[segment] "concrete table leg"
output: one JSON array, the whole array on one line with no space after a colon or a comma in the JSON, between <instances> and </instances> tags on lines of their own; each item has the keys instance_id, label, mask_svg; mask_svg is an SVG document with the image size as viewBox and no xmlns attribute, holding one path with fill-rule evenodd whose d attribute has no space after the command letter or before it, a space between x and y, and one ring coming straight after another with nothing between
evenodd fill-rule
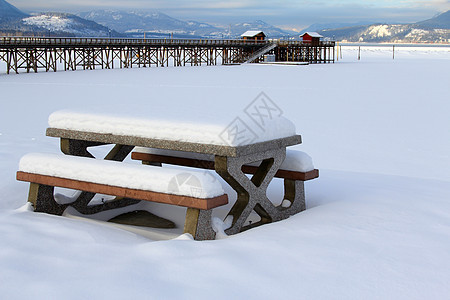
<instances>
[{"instance_id":1,"label":"concrete table leg","mask_svg":"<svg viewBox=\"0 0 450 300\"><path fill-rule=\"evenodd\" d=\"M56 215L61 215L67 207L67 205L60 205L55 201L54 196L54 187L52 186L43 185L35 183L30 183L30 187L29 191L28 202L32 203L33 207L36 212L43 212Z\"/></svg>"},{"instance_id":2,"label":"concrete table leg","mask_svg":"<svg viewBox=\"0 0 450 300\"><path fill-rule=\"evenodd\" d=\"M290 201L290 206L286 207L278 207L287 217L295 214L305 210L306 208L305 197L304 186L304 182L299 180L294 180L284 179L284 186L285 192L284 199Z\"/></svg>"},{"instance_id":3,"label":"concrete table leg","mask_svg":"<svg viewBox=\"0 0 450 300\"><path fill-rule=\"evenodd\" d=\"M184 233L189 233L193 236L195 240L213 240L216 234L212 228L212 223L211 219L212 215L212 210L203 210L192 208L187 208L185 224L184 229Z\"/></svg>"},{"instance_id":4,"label":"concrete table leg","mask_svg":"<svg viewBox=\"0 0 450 300\"><path fill-rule=\"evenodd\" d=\"M270 150L264 152L238 157L230 157L216 156L215 161L216 172L229 183L237 193L237 200L228 215L233 218L232 226L224 232L228 234L234 234L253 227L283 219L287 217L285 212L281 209L274 206L267 196L266 192L269 184L280 167L286 156L286 148ZM242 166L254 162L261 162L257 171L250 180L242 171ZM244 224L253 210L261 217L261 221L250 225L244 226Z\"/></svg>"}]
</instances>

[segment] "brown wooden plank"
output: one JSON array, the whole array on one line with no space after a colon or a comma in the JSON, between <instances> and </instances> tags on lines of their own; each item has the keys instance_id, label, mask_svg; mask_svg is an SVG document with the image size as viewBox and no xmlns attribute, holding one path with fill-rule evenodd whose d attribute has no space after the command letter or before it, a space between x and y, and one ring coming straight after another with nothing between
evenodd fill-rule
<instances>
[{"instance_id":1,"label":"brown wooden plank","mask_svg":"<svg viewBox=\"0 0 450 300\"><path fill-rule=\"evenodd\" d=\"M228 202L228 196L225 194L217 197L205 199L185 196L161 193L151 191L132 189L121 187L76 180L31 173L18 171L16 176L17 180L46 185L51 186L61 187L89 192L116 196L168 204L206 210L227 204Z\"/></svg>"},{"instance_id":2,"label":"brown wooden plank","mask_svg":"<svg viewBox=\"0 0 450 300\"><path fill-rule=\"evenodd\" d=\"M132 152L131 158L135 160L147 161L151 162L164 163L183 166L206 169L214 170L214 162L212 161L184 158L162 155L151 154L139 152ZM307 172L292 171L279 169L275 175L275 177L279 178L295 180L306 181L319 177L319 170L315 169ZM258 168L259 167L254 166L246 165L243 168L243 172L249 174L255 174Z\"/></svg>"}]
</instances>

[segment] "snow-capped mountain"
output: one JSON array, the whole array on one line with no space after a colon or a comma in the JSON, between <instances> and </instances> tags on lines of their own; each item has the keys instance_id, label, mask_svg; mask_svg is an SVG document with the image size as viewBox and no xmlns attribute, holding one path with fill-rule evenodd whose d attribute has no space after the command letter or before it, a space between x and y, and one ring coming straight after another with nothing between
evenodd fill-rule
<instances>
[{"instance_id":1,"label":"snow-capped mountain","mask_svg":"<svg viewBox=\"0 0 450 300\"><path fill-rule=\"evenodd\" d=\"M322 35L338 40L352 42L383 42L412 43L421 42L442 43L446 43L450 42L450 29L423 29L418 26L409 24L401 25L375 24L375 25L344 28L323 30L319 31Z\"/></svg>"},{"instance_id":2,"label":"snow-capped mountain","mask_svg":"<svg viewBox=\"0 0 450 300\"><path fill-rule=\"evenodd\" d=\"M131 12L108 10L95 10L97 11L86 12L78 14L79 16L88 20L91 20L120 32L131 34L134 33L141 33L145 32L150 33L155 33L181 35L199 36L208 37L220 37L222 34L222 29L213 26L208 24L194 21L182 21L171 17L163 13L157 12Z\"/></svg>"},{"instance_id":3,"label":"snow-capped mountain","mask_svg":"<svg viewBox=\"0 0 450 300\"><path fill-rule=\"evenodd\" d=\"M268 38L279 38L291 36L296 33L278 28L263 21L258 20L256 21L243 23L233 24L231 26L231 35L233 38L240 37L241 34L249 30L258 30L263 31Z\"/></svg>"},{"instance_id":4,"label":"snow-capped mountain","mask_svg":"<svg viewBox=\"0 0 450 300\"><path fill-rule=\"evenodd\" d=\"M415 42L450 43L450 10L431 19L411 24L379 24L355 26L333 29L326 29L318 31L323 35L338 40L353 42L401 42L406 43Z\"/></svg>"},{"instance_id":5,"label":"snow-capped mountain","mask_svg":"<svg viewBox=\"0 0 450 300\"><path fill-rule=\"evenodd\" d=\"M425 29L415 25L372 25L361 34L359 41L396 42L450 42L450 29L435 29L431 28Z\"/></svg>"},{"instance_id":6,"label":"snow-capped mountain","mask_svg":"<svg viewBox=\"0 0 450 300\"><path fill-rule=\"evenodd\" d=\"M54 36L69 36L92 37L99 37L118 36L118 33L107 28L92 21L86 20L74 15L65 13L42 13L31 15L24 13L4 0L0 0L0 32L13 35L19 33L23 35Z\"/></svg>"},{"instance_id":7,"label":"snow-capped mountain","mask_svg":"<svg viewBox=\"0 0 450 300\"><path fill-rule=\"evenodd\" d=\"M208 24L195 21L183 21L169 16L160 12L129 12L109 10L97 10L78 14L80 17L91 20L120 32L129 33L157 33L190 36L217 38L239 38L241 34L248 30L262 30L269 37L275 38L289 36L291 33L261 21L233 24L229 26L217 27Z\"/></svg>"},{"instance_id":8,"label":"snow-capped mountain","mask_svg":"<svg viewBox=\"0 0 450 300\"><path fill-rule=\"evenodd\" d=\"M22 22L26 25L31 27L38 31L40 30L52 33L58 35L66 35L86 37L109 37L113 32L108 28L92 21L86 20L74 15L65 13L41 13L23 19Z\"/></svg>"}]
</instances>

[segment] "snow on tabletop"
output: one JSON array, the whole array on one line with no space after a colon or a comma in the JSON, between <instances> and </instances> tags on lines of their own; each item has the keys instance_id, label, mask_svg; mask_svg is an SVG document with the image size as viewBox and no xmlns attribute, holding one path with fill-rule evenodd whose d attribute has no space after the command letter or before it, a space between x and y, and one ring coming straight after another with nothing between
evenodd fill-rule
<instances>
[{"instance_id":1,"label":"snow on tabletop","mask_svg":"<svg viewBox=\"0 0 450 300\"><path fill-rule=\"evenodd\" d=\"M140 116L136 117L131 114L121 116L112 114L103 114L87 113L79 111L62 110L50 114L48 122L50 127L61 129L119 135L128 135L145 138L171 140L207 144L233 146L239 146L281 138L287 137L295 135L295 125L287 119L281 116L265 121L264 128L261 132L255 133L256 129L252 129L243 131L239 130L239 135L237 139L236 133L237 127L230 123L201 123L194 121L180 121L144 118ZM246 125L247 127L251 126L258 127L254 125Z\"/></svg>"},{"instance_id":2,"label":"snow on tabletop","mask_svg":"<svg viewBox=\"0 0 450 300\"><path fill-rule=\"evenodd\" d=\"M223 195L224 191L220 183L212 174L205 172L191 172L181 171L178 169L128 164L121 162L94 159L90 158L69 156L54 154L31 153L22 157L19 164L19 171L56 177L72 179L141 190L148 190L156 192L187 196L201 198L210 198Z\"/></svg>"},{"instance_id":3,"label":"snow on tabletop","mask_svg":"<svg viewBox=\"0 0 450 300\"><path fill-rule=\"evenodd\" d=\"M292 171L305 172L314 170L314 167L312 159L307 153L301 151L286 149L286 157L281 166L280 169ZM183 157L185 158L202 160L213 161L214 157L213 155L198 153L179 151L151 148L141 147L137 147L133 150L136 152L144 153L177 157ZM253 163L250 165L258 165L258 163Z\"/></svg>"}]
</instances>

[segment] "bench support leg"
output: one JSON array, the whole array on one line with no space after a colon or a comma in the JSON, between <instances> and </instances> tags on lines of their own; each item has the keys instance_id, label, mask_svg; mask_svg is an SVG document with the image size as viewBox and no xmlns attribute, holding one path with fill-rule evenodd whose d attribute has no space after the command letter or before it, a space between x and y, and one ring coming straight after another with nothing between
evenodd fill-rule
<instances>
[{"instance_id":1,"label":"bench support leg","mask_svg":"<svg viewBox=\"0 0 450 300\"><path fill-rule=\"evenodd\" d=\"M285 192L284 199L290 201L291 205L284 209L289 216L305 210L306 208L305 200L304 183L303 181L286 179L284 181L284 186Z\"/></svg>"},{"instance_id":2,"label":"bench support leg","mask_svg":"<svg viewBox=\"0 0 450 300\"><path fill-rule=\"evenodd\" d=\"M93 206L89 206L90 201L94 198L95 194L96 193L82 192L75 201L69 205L72 206L79 212L86 215L93 214L103 211L113 209L120 208L139 203L139 200L130 199L117 197L115 201L110 201L106 203ZM88 150L89 147L93 147L105 145L105 143L61 138L60 144L61 150L64 154L69 155L95 158ZM106 160L123 161L135 146L121 145L115 145L104 158Z\"/></svg>"},{"instance_id":3,"label":"bench support leg","mask_svg":"<svg viewBox=\"0 0 450 300\"><path fill-rule=\"evenodd\" d=\"M30 188L29 193L28 202L31 202L36 212L43 212L58 215L62 215L67 206L68 205L59 205L54 199L54 187L35 183L30 183Z\"/></svg>"},{"instance_id":4,"label":"bench support leg","mask_svg":"<svg viewBox=\"0 0 450 300\"><path fill-rule=\"evenodd\" d=\"M211 220L212 214L212 210L203 210L192 208L187 208L185 224L184 229L184 233L189 233L193 236L195 240L211 240L215 239L215 233L212 227Z\"/></svg>"},{"instance_id":5,"label":"bench support leg","mask_svg":"<svg viewBox=\"0 0 450 300\"><path fill-rule=\"evenodd\" d=\"M28 202L32 203L35 212L42 212L57 215L62 215L64 211L68 206L72 206L79 212L86 215L93 214L108 210L120 208L135 204L139 202L139 200L124 198L96 205L90 206L88 204L95 194L87 192L81 192L80 195L75 202L64 204L58 204L55 199L54 194L54 188L55 187L36 183L30 183L30 186L28 198Z\"/></svg>"}]
</instances>

